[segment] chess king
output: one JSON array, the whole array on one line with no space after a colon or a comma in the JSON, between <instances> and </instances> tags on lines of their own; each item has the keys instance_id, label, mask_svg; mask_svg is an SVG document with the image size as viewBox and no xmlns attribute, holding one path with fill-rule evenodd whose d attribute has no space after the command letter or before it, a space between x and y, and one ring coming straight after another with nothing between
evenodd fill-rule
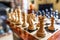
<instances>
[{"instance_id":1,"label":"chess king","mask_svg":"<svg viewBox=\"0 0 60 40\"><path fill-rule=\"evenodd\" d=\"M54 31L55 30L54 25L54 17L52 15L51 20L51 24L48 28L48 30Z\"/></svg>"},{"instance_id":2,"label":"chess king","mask_svg":"<svg viewBox=\"0 0 60 40\"><path fill-rule=\"evenodd\" d=\"M40 16L39 18L40 26L39 30L38 30L36 35L39 37L45 37L44 26L44 16Z\"/></svg>"}]
</instances>

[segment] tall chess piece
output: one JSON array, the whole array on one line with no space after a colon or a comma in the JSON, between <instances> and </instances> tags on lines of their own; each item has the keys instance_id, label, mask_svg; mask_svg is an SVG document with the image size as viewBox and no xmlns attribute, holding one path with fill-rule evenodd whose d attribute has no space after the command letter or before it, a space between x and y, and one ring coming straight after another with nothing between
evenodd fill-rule
<instances>
[{"instance_id":1,"label":"tall chess piece","mask_svg":"<svg viewBox=\"0 0 60 40\"><path fill-rule=\"evenodd\" d=\"M32 31L36 30L36 27L34 25L33 20L29 14L28 15L28 20L27 20L29 25L28 28L28 30Z\"/></svg>"},{"instance_id":2,"label":"tall chess piece","mask_svg":"<svg viewBox=\"0 0 60 40\"><path fill-rule=\"evenodd\" d=\"M18 15L17 8L13 11L15 11L15 23L18 24Z\"/></svg>"},{"instance_id":3,"label":"tall chess piece","mask_svg":"<svg viewBox=\"0 0 60 40\"><path fill-rule=\"evenodd\" d=\"M27 26L27 13L23 13L23 22L22 26L25 27Z\"/></svg>"},{"instance_id":4,"label":"tall chess piece","mask_svg":"<svg viewBox=\"0 0 60 40\"><path fill-rule=\"evenodd\" d=\"M44 17L42 15L40 18L39 16L40 27L38 31L37 32L37 36L40 37L45 37L44 26Z\"/></svg>"},{"instance_id":5,"label":"tall chess piece","mask_svg":"<svg viewBox=\"0 0 60 40\"><path fill-rule=\"evenodd\" d=\"M51 17L51 24L48 28L48 30L54 31L55 30L54 25L54 17Z\"/></svg>"},{"instance_id":6,"label":"tall chess piece","mask_svg":"<svg viewBox=\"0 0 60 40\"><path fill-rule=\"evenodd\" d=\"M20 7L17 8L17 14L18 12L17 16L18 14L18 22L16 23L21 24L22 24L22 19L21 15L22 17Z\"/></svg>"}]
</instances>

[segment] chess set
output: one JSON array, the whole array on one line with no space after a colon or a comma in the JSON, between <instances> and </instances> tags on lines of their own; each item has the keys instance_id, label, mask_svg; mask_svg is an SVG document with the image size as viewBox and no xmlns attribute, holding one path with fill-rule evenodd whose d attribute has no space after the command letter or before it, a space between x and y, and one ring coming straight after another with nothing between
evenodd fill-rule
<instances>
[{"instance_id":1,"label":"chess set","mask_svg":"<svg viewBox=\"0 0 60 40\"><path fill-rule=\"evenodd\" d=\"M50 21L51 23L49 24L49 26L46 26L46 23L44 24L44 23L46 20L45 20L46 18L45 15L42 16L42 15L39 15L38 17L36 17L36 14L33 13L28 14L24 12L22 13L19 7L13 10L13 11L7 14L8 15L7 23L10 27L12 29L13 32L16 32L17 35L20 36L23 40L40 40L41 39L41 40L44 40L44 38L46 38L46 35L49 36L50 34L54 33L57 29L55 29L55 27L54 27L54 17L52 15L50 19ZM48 37L47 38L46 40L48 39ZM39 18L37 19L37 18ZM39 20L37 21L37 20ZM48 35L47 34L48 34Z\"/></svg>"}]
</instances>

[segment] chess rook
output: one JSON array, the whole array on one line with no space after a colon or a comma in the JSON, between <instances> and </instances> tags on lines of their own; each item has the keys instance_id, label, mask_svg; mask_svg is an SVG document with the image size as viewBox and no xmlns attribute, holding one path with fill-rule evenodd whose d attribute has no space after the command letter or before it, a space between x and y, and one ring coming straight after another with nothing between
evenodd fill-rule
<instances>
[{"instance_id":1,"label":"chess rook","mask_svg":"<svg viewBox=\"0 0 60 40\"><path fill-rule=\"evenodd\" d=\"M40 37L45 37L44 26L44 16L40 16L39 18L40 26L39 30L37 32L37 36Z\"/></svg>"}]
</instances>

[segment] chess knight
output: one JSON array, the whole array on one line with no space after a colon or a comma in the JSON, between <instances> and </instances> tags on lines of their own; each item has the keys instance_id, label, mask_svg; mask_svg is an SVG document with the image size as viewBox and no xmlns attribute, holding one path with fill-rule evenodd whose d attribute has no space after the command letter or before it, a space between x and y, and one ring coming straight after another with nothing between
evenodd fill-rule
<instances>
[{"instance_id":1,"label":"chess knight","mask_svg":"<svg viewBox=\"0 0 60 40\"><path fill-rule=\"evenodd\" d=\"M40 16L39 18L40 26L39 30L37 32L37 36L40 37L45 37L44 25L44 16Z\"/></svg>"},{"instance_id":2,"label":"chess knight","mask_svg":"<svg viewBox=\"0 0 60 40\"><path fill-rule=\"evenodd\" d=\"M31 17L31 14L28 14L27 19L28 25L29 23L28 30L36 30L36 27L34 25L34 19L35 18ZM33 19L32 20L32 18L33 18Z\"/></svg>"}]
</instances>

